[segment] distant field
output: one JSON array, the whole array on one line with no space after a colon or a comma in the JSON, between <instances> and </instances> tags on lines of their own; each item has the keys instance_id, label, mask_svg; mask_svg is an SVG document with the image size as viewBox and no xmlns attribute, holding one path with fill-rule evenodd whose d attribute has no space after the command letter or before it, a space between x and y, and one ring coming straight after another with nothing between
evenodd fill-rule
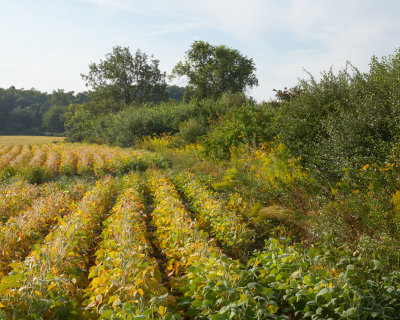
<instances>
[{"instance_id":1,"label":"distant field","mask_svg":"<svg viewBox=\"0 0 400 320\"><path fill-rule=\"evenodd\" d=\"M0 136L0 145L9 144L7 145L28 144L40 144L45 143L60 142L65 141L65 137L61 137L41 136Z\"/></svg>"}]
</instances>

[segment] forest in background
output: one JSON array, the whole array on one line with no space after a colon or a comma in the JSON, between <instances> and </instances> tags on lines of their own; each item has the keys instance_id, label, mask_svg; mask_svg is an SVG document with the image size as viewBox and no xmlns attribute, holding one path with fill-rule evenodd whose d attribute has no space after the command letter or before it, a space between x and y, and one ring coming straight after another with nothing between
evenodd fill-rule
<instances>
[{"instance_id":1,"label":"forest in background","mask_svg":"<svg viewBox=\"0 0 400 320\"><path fill-rule=\"evenodd\" d=\"M41 135L47 133L60 134L64 133L64 115L67 108L71 103L82 103L88 101L88 95L86 92L82 93L66 92L61 89L54 91L50 94L33 89L27 90L21 89L17 89L13 86L7 89L0 88L0 134L5 135L22 135L26 134L35 135Z\"/></svg>"},{"instance_id":2,"label":"forest in background","mask_svg":"<svg viewBox=\"0 0 400 320\"><path fill-rule=\"evenodd\" d=\"M72 104L79 104L86 103L90 100L90 96L88 92L82 92L76 93L72 91L66 92L62 89L54 90L52 93L42 92L33 88L29 89L18 89L12 86L6 89L0 88L0 135L48 135L61 136L65 135L65 114L68 108ZM182 100L184 88L176 86L167 86L168 99Z\"/></svg>"}]
</instances>

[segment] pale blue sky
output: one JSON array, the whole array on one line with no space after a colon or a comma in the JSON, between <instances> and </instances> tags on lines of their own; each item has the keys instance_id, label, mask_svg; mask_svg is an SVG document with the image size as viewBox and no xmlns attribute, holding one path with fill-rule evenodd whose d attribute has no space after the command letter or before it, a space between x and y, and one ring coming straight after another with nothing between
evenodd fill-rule
<instances>
[{"instance_id":1,"label":"pale blue sky","mask_svg":"<svg viewBox=\"0 0 400 320\"><path fill-rule=\"evenodd\" d=\"M379 57L393 53L395 49L400 47L400 1L396 0L248 0L242 1L230 0L141 0L0 0L0 87L34 88L49 92L59 88L76 91L87 90L79 74L87 73L89 63L99 61L117 45L130 47L133 52L138 49L159 59L161 69L169 73L177 62L183 59L193 40L205 40L215 45L224 44L253 59L256 65L260 86L248 92L258 100L267 100L274 95L272 89L295 85L298 78L306 77L303 68L316 75L332 66L338 71L349 60L362 71L367 71L372 54Z\"/></svg>"}]
</instances>

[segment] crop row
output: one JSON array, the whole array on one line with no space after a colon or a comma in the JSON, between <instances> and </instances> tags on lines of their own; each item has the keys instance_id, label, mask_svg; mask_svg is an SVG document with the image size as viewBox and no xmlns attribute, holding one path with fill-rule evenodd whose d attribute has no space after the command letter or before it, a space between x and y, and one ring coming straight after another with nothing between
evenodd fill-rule
<instances>
[{"instance_id":1,"label":"crop row","mask_svg":"<svg viewBox=\"0 0 400 320\"><path fill-rule=\"evenodd\" d=\"M27 250L29 241L39 235L41 228L50 228L45 222L53 223L58 220L58 224L25 260L15 259L10 265L12 269L7 276L3 277L0 284L0 317L18 319L52 318L56 319L75 317L79 318L114 317L128 319L140 315L147 319L164 316L171 299L167 289L161 284L161 274L153 254L147 229L144 200L137 174L132 173L125 175L120 184L110 177L99 180L94 189L86 193L79 204L73 205L66 191L64 195L60 189L45 199L41 198L25 213L19 215L17 221L27 221L26 226L17 224L26 231L27 236L23 238L23 243L10 243L9 247L16 249L25 244ZM111 211L112 200L118 191L119 196ZM92 253L97 245L96 261L91 260ZM97 243L97 234L102 228L101 241ZM9 219L10 226L16 226L14 219ZM12 232L6 232L7 239L13 237ZM109 214L102 226L102 219ZM11 259L3 259L5 265Z\"/></svg>"},{"instance_id":2,"label":"crop row","mask_svg":"<svg viewBox=\"0 0 400 320\"><path fill-rule=\"evenodd\" d=\"M256 281L254 273L248 271L239 261L230 259L208 238L208 234L202 231L180 200L178 193L169 179L158 171L153 171L149 176L149 187L154 199L155 208L152 214L152 220L157 229L155 233L157 244L168 259L167 271L171 279L171 285L181 291L183 295L178 304L187 316L198 318L221 319L273 319L277 309L271 289L259 285Z\"/></svg>"},{"instance_id":3,"label":"crop row","mask_svg":"<svg viewBox=\"0 0 400 320\"><path fill-rule=\"evenodd\" d=\"M253 254L246 265L225 255L227 249L249 250L243 244L252 233L234 231L248 229L238 215L224 208L221 202L188 173L176 176L177 184L195 212L190 212L183 203L173 183L160 170L150 170L143 175L146 182L136 173L130 173L121 178L103 177L87 192L87 185L78 183L65 189L54 184L30 186L21 179L8 186L0 186L0 194L18 201L16 194L30 192L31 196L26 205L13 210L1 226L0 241L0 270L5 274L0 281L0 319L170 319L206 319L217 320L240 319L287 319L291 318L320 319L398 319L400 307L400 272L387 272L381 263L373 258L366 260L343 246L338 247L331 236L324 243L308 247L282 240L269 239L264 250ZM151 197L153 211L145 207L145 194ZM226 241L229 237L236 240L232 245ZM216 243L226 244L221 250ZM27 255L36 241L35 249ZM161 258L159 265L155 257Z\"/></svg>"},{"instance_id":4,"label":"crop row","mask_svg":"<svg viewBox=\"0 0 400 320\"><path fill-rule=\"evenodd\" d=\"M101 226L101 222L112 204L117 191L115 180L107 177L97 182L96 187L87 193L73 212L60 220L56 227L46 237L44 243L31 252L24 261L11 264L12 270L9 275L2 278L0 285L0 301L7 316L17 319L22 318L62 318L68 315L77 315L81 312L80 307L80 302L82 298L82 289L88 285L87 272L90 262L90 255L96 245L96 234Z\"/></svg>"},{"instance_id":5,"label":"crop row","mask_svg":"<svg viewBox=\"0 0 400 320\"><path fill-rule=\"evenodd\" d=\"M29 184L26 180L22 179L16 179L9 184L0 186L0 226L8 220L10 216L11 216L30 206L35 199L41 194L43 187L39 187L35 185Z\"/></svg>"},{"instance_id":6,"label":"crop row","mask_svg":"<svg viewBox=\"0 0 400 320\"><path fill-rule=\"evenodd\" d=\"M145 215L144 197L140 191L139 178L136 174L130 174L124 177L124 184L125 190L120 196L109 217L105 222L101 236L102 240L96 253L96 263L91 269L88 277L92 280L86 290L87 302L87 309L91 310L94 318L97 312L102 318L125 319L130 317L141 316L148 320L159 312L163 314L164 304L168 296L167 290L161 283L161 276L157 262L154 258L146 226Z\"/></svg>"},{"instance_id":7,"label":"crop row","mask_svg":"<svg viewBox=\"0 0 400 320\"><path fill-rule=\"evenodd\" d=\"M85 175L93 174L99 177L109 173L119 173L128 172L129 170L144 169L150 166L159 167L164 167L168 165L167 161L157 154L147 151L127 150L102 146L71 144L65 143L61 144L35 145L19 145L0 149L0 169L7 167L22 169L28 167L44 169L52 175L70 175L74 174Z\"/></svg>"},{"instance_id":8,"label":"crop row","mask_svg":"<svg viewBox=\"0 0 400 320\"><path fill-rule=\"evenodd\" d=\"M133 173L124 177L117 201L104 223L96 253L96 261L90 261L90 256L97 244L96 233L100 232L102 218L106 216L118 189L111 178L100 180L94 189L87 193L77 207L67 205L60 191L37 207L33 207L17 217L29 217L26 229L26 241L39 238L41 227L50 228L44 224L47 215L55 223L54 217L64 215L45 239L23 262L20 256L10 265L12 269L7 276L3 277L0 284L0 307L6 318L52 318L79 317L96 318L99 314L103 318L115 318L132 319L138 316L144 318L181 319L183 315L191 317L210 317L214 319L240 319L273 318L277 308L270 289L257 284L255 273L249 271L238 261L227 257L192 218L183 204L171 181L158 171L149 171L148 186L154 201L155 208L151 215L154 232L155 243L167 260L165 272L169 279L168 287L184 295L176 300L162 284L161 277L147 231L144 203L138 176ZM20 244L10 243L10 247L24 246L24 241ZM6 264L11 259L4 259ZM44 220L38 219L44 215Z\"/></svg>"},{"instance_id":9,"label":"crop row","mask_svg":"<svg viewBox=\"0 0 400 320\"><path fill-rule=\"evenodd\" d=\"M51 226L61 217L69 212L74 200L79 200L82 196L86 188L84 184L72 186L66 190L62 190L53 184L45 184L40 188L43 190L42 197L35 199L29 208L15 214L6 221L0 228L0 277L9 270L8 264L12 261L22 261L32 248L32 244L41 240L48 232ZM70 191L72 189L78 190L78 193Z\"/></svg>"},{"instance_id":10,"label":"crop row","mask_svg":"<svg viewBox=\"0 0 400 320\"><path fill-rule=\"evenodd\" d=\"M211 191L200 183L192 173L186 171L176 175L175 180L179 189L190 202L193 209L196 211L201 227L205 228L221 245L225 252L230 256L236 258L241 258L247 251L255 240L255 234L254 230L249 228L240 215L233 211L227 210L225 203L216 198Z\"/></svg>"}]
</instances>

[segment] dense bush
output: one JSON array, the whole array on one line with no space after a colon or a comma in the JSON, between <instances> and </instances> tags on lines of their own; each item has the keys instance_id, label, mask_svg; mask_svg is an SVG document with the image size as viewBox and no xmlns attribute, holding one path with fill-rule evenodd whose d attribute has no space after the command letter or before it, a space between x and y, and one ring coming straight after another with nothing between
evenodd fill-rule
<instances>
[{"instance_id":1,"label":"dense bush","mask_svg":"<svg viewBox=\"0 0 400 320\"><path fill-rule=\"evenodd\" d=\"M115 108L108 106L96 106L92 104L80 105L71 105L67 113L68 141L74 142L78 141L101 142L125 147L133 145L134 141L145 136L168 134L177 134L181 129L183 142L193 142L197 137L205 134L208 128L208 123L227 113L232 107L246 102L246 97L242 94L230 94L222 96L219 100L206 99L201 101L193 100L188 103L172 101L158 104L148 104L123 106L118 110L110 112Z\"/></svg>"},{"instance_id":2,"label":"dense bush","mask_svg":"<svg viewBox=\"0 0 400 320\"><path fill-rule=\"evenodd\" d=\"M151 135L161 135L164 133L176 134L179 130L179 123L187 120L195 115L195 105L189 105L173 103L166 103L168 104L150 105L146 105L139 107L131 106L120 112L111 118L111 125L109 128L108 135L106 138L108 143L114 143L120 146L129 146L139 137Z\"/></svg>"},{"instance_id":3,"label":"dense bush","mask_svg":"<svg viewBox=\"0 0 400 320\"><path fill-rule=\"evenodd\" d=\"M367 163L383 163L388 156L400 133L398 124L400 116L400 93L398 89L400 84L400 50L393 55L380 60L374 57L371 62L369 72L363 74L350 65L336 75L331 71L323 73L319 81L312 77L308 80L301 80L298 86L299 90L297 95L288 101L282 101L274 123L281 140L291 151L296 156L301 156L304 165L323 174L328 173L332 176L340 176L343 167L359 167Z\"/></svg>"},{"instance_id":4,"label":"dense bush","mask_svg":"<svg viewBox=\"0 0 400 320\"><path fill-rule=\"evenodd\" d=\"M232 148L237 148L244 144L254 147L259 146L266 141L271 141L274 136L274 132L271 123L274 113L269 104L263 104L259 105L253 104L247 104L236 107L232 107L228 113L215 121L209 133L203 140L204 149L207 156L214 159L229 159L230 157Z\"/></svg>"},{"instance_id":5,"label":"dense bush","mask_svg":"<svg viewBox=\"0 0 400 320\"><path fill-rule=\"evenodd\" d=\"M236 149L232 154L230 165L224 172L220 181L213 183L214 189L222 192L229 193L233 191L238 192L246 199L252 199L266 206L271 206L275 205L284 206L302 214L309 210L309 203L310 193L319 193L318 186L315 181L302 167L298 158L292 158L288 150L282 143L273 143L257 148L252 148L247 145L244 145Z\"/></svg>"},{"instance_id":6,"label":"dense bush","mask_svg":"<svg viewBox=\"0 0 400 320\"><path fill-rule=\"evenodd\" d=\"M179 131L178 138L185 143L193 143L197 142L198 139L206 134L207 130L207 124L204 118L191 118L179 124Z\"/></svg>"}]
</instances>

